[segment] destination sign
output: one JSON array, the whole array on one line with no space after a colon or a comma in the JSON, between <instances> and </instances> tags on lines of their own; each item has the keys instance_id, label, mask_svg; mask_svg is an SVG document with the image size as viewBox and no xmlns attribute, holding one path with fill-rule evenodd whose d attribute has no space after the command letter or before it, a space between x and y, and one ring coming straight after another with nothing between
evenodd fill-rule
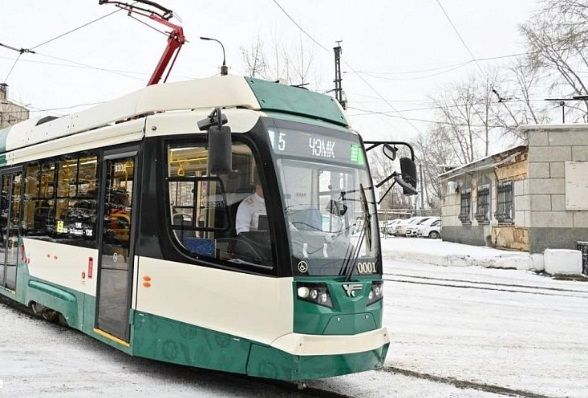
<instances>
[{"instance_id":1,"label":"destination sign","mask_svg":"<svg viewBox=\"0 0 588 398\"><path fill-rule=\"evenodd\" d=\"M273 151L277 154L315 159L320 160L328 160L356 165L364 165L365 161L362 149L356 137L348 135L349 138L345 137L336 137L305 132L283 129L278 130L268 129L268 131Z\"/></svg>"}]
</instances>

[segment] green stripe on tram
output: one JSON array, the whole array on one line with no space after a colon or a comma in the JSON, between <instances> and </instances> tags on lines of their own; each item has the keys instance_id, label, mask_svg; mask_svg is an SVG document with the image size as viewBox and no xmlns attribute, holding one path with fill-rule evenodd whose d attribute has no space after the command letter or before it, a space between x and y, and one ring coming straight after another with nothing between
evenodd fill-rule
<instances>
[{"instance_id":1,"label":"green stripe on tram","mask_svg":"<svg viewBox=\"0 0 588 398\"><path fill-rule=\"evenodd\" d=\"M70 288L49 283L29 276L27 265L19 261L17 279L17 301L27 305L33 300L62 313L67 319L69 326L80 330L86 334L131 355L183 365L244 374L251 376L289 381L300 381L340 375L381 368L387 354L388 344L370 351L349 354L300 356L288 353L258 342L200 327L149 313L131 310L131 339L129 348L100 335L94 331L96 298ZM368 307L371 323L364 323L359 319L367 314L357 314L349 317L350 322L344 322L343 329L338 322L327 334L341 334L381 326L381 302ZM334 317L329 314L320 317L322 325L318 329L333 322ZM302 308L297 308L296 313L305 312L310 315L315 312ZM368 284L368 277L363 281Z\"/></svg>"},{"instance_id":2,"label":"green stripe on tram","mask_svg":"<svg viewBox=\"0 0 588 398\"><path fill-rule=\"evenodd\" d=\"M132 343L133 355L178 364L231 372L257 377L294 381L314 379L376 369L381 367L386 356L388 345L364 352L351 354L302 356L290 354L267 345L246 339L143 312L135 311L133 315L133 336Z\"/></svg>"}]
</instances>

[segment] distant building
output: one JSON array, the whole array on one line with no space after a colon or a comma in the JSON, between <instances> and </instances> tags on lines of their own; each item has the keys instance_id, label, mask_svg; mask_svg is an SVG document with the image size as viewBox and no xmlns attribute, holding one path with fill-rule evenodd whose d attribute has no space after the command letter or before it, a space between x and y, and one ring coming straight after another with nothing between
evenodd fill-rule
<instances>
[{"instance_id":1,"label":"distant building","mask_svg":"<svg viewBox=\"0 0 588 398\"><path fill-rule=\"evenodd\" d=\"M588 124L542 125L521 127L529 136L529 145L516 147L441 174L443 189L442 222L442 235L444 240L477 245L489 245L538 253L543 252L546 248L575 249L577 241L588 241Z\"/></svg>"},{"instance_id":2,"label":"distant building","mask_svg":"<svg viewBox=\"0 0 588 398\"><path fill-rule=\"evenodd\" d=\"M8 100L8 85L5 83L0 83L0 129L4 128L17 123L29 119L29 110L22 106L14 103Z\"/></svg>"}]
</instances>

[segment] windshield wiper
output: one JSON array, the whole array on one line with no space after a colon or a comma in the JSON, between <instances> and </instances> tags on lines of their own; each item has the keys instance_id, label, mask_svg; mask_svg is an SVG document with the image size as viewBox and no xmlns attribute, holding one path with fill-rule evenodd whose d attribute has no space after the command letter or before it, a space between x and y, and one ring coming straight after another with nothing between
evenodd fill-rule
<instances>
[{"instance_id":1,"label":"windshield wiper","mask_svg":"<svg viewBox=\"0 0 588 398\"><path fill-rule=\"evenodd\" d=\"M360 182L360 196L362 208L364 214L363 221L363 227L358 240L357 246L353 255L348 258L348 260L344 266L345 278L345 282L348 282L351 278L356 267L355 265L360 254L363 241L366 240L367 252L371 251L372 244L371 227L371 217L369 210L367 198L362 184Z\"/></svg>"}]
</instances>

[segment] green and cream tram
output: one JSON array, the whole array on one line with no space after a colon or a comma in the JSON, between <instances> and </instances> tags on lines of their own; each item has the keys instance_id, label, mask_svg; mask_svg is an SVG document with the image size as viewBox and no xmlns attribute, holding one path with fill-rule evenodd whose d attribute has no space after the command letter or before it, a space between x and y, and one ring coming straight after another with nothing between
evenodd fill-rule
<instances>
[{"instance_id":1,"label":"green and cream tram","mask_svg":"<svg viewBox=\"0 0 588 398\"><path fill-rule=\"evenodd\" d=\"M331 97L276 83L233 76L218 77L150 86L118 99L65 117L29 120L0 131L0 151L2 196L0 206L0 293L29 307L49 320L59 316L67 325L129 354L168 362L282 380L306 380L374 369L383 365L389 342L388 331L382 325L382 266L374 190L361 137L350 129L341 108ZM237 217L246 220L237 232Z\"/></svg>"}]
</instances>

